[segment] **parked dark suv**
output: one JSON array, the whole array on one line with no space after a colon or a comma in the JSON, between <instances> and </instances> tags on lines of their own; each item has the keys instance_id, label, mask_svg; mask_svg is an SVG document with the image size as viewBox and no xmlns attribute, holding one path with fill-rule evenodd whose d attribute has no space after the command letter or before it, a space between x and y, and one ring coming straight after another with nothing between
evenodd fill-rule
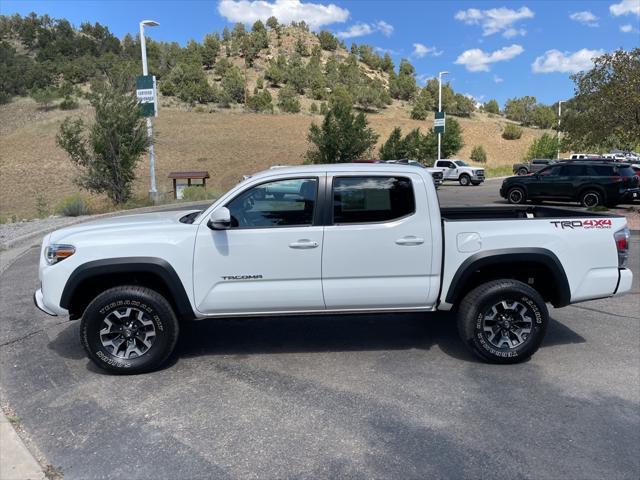
<instances>
[{"instance_id":1,"label":"parked dark suv","mask_svg":"<svg viewBox=\"0 0 640 480\"><path fill-rule=\"evenodd\" d=\"M596 162L592 160L562 162L550 166L537 173L524 176L510 177L504 180L499 194L511 203L516 204L524 203L529 200L536 202L545 200L574 201L580 202L584 207L594 207L600 205L614 206L622 202L636 200L640 197L639 178L629 164L606 162Z\"/></svg>"}]
</instances>

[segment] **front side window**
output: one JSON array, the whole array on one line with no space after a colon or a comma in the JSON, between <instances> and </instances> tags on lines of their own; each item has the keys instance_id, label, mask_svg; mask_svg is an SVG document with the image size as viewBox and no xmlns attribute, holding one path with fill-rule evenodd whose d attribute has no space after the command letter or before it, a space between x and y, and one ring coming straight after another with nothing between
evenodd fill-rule
<instances>
[{"instance_id":1,"label":"front side window","mask_svg":"<svg viewBox=\"0 0 640 480\"><path fill-rule=\"evenodd\" d=\"M337 224L379 222L386 222L412 214L415 210L415 200L411 180L403 177L370 176L372 177L336 177L333 181L333 221Z\"/></svg>"},{"instance_id":2,"label":"front side window","mask_svg":"<svg viewBox=\"0 0 640 480\"><path fill-rule=\"evenodd\" d=\"M461 160L456 160L454 163L458 166L462 167L469 166L465 161Z\"/></svg>"},{"instance_id":3,"label":"front side window","mask_svg":"<svg viewBox=\"0 0 640 480\"><path fill-rule=\"evenodd\" d=\"M561 166L551 166L553 167L548 167L540 171L539 175L545 177L558 176L561 168Z\"/></svg>"},{"instance_id":4,"label":"front side window","mask_svg":"<svg viewBox=\"0 0 640 480\"><path fill-rule=\"evenodd\" d=\"M257 185L241 193L226 205L231 214L231 228L263 228L312 225L317 193L317 178L299 178L295 179L280 180Z\"/></svg>"}]
</instances>

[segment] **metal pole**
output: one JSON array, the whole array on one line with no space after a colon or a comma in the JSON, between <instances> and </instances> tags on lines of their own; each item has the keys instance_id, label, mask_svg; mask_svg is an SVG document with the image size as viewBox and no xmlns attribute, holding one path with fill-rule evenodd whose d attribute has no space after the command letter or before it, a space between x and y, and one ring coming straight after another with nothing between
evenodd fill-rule
<instances>
[{"instance_id":1,"label":"metal pole","mask_svg":"<svg viewBox=\"0 0 640 480\"><path fill-rule=\"evenodd\" d=\"M558 142L557 159L558 161L560 158L560 135L561 115L561 106L563 102L564 101L559 101L558 104L558 119L557 138Z\"/></svg>"},{"instance_id":2,"label":"metal pole","mask_svg":"<svg viewBox=\"0 0 640 480\"><path fill-rule=\"evenodd\" d=\"M442 72L440 72L439 75L439 95L438 112L440 113L442 110ZM437 160L441 160L441 134L439 131L438 136L438 149Z\"/></svg>"},{"instance_id":3,"label":"metal pole","mask_svg":"<svg viewBox=\"0 0 640 480\"><path fill-rule=\"evenodd\" d=\"M153 142L153 130L151 117L147 117L146 121L147 125L147 134L150 144L149 148L150 168L150 183L149 198L155 203L157 200L157 194L155 172L155 156ZM142 59L143 75L148 75L148 71L146 47L146 42L144 32L144 22L140 22L140 31L141 53Z\"/></svg>"}]
</instances>

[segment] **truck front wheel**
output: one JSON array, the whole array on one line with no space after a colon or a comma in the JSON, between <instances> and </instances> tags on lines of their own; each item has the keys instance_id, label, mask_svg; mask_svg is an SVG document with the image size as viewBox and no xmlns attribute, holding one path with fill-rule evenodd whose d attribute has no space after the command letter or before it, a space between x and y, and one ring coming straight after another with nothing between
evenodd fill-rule
<instances>
[{"instance_id":1,"label":"truck front wheel","mask_svg":"<svg viewBox=\"0 0 640 480\"><path fill-rule=\"evenodd\" d=\"M469 186L471 183L471 179L469 175L467 174L461 174L459 178L459 182L461 186Z\"/></svg>"},{"instance_id":2,"label":"truck front wheel","mask_svg":"<svg viewBox=\"0 0 640 480\"><path fill-rule=\"evenodd\" d=\"M458 317L458 331L465 345L478 357L487 362L501 364L517 363L526 360L537 351L545 335L549 320L548 310L544 301L538 292L526 284L516 280L504 279L489 282L477 287L467 294L461 302Z\"/></svg>"},{"instance_id":3,"label":"truck front wheel","mask_svg":"<svg viewBox=\"0 0 640 480\"><path fill-rule=\"evenodd\" d=\"M155 291L145 287L135 286L122 286L109 289L98 295L89 305L83 315L80 327L81 342L90 359L101 368L113 373L126 374L142 373L157 369L167 360L174 348L178 337L179 327L177 318L169 302L161 295Z\"/></svg>"}]
</instances>

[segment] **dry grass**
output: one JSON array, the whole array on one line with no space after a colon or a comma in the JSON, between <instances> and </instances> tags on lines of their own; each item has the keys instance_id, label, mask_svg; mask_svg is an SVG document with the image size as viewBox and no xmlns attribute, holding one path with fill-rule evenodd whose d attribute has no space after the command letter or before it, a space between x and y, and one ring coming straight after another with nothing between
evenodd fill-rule
<instances>
[{"instance_id":1,"label":"dry grass","mask_svg":"<svg viewBox=\"0 0 640 480\"><path fill-rule=\"evenodd\" d=\"M173 170L208 170L211 176L211 187L221 190L227 189L241 179L242 175L252 173L276 164L301 164L307 148L307 132L312 121L320 121L322 117L305 114L294 115L280 114L273 115L223 111L212 113L199 113L178 108L162 108L159 117L155 122L158 189L162 191L171 191L171 183L166 176ZM77 111L65 112L57 110L46 112L39 111L33 101L25 98L0 107L0 215L26 218L35 216L36 196L41 195L52 208L63 198L78 191L72 181L74 170L65 153L55 145L55 136L63 119L69 115L83 115L90 119L91 109L85 104ZM488 155L487 167L508 165L521 159L532 140L541 134L540 130L524 129L521 140L509 141L502 139L500 134L505 120L492 118L479 114L470 119L459 119L464 131L465 146L458 156L467 160L474 145L483 145ZM431 127L433 120L417 121L409 119L410 106L397 102L382 113L369 115L370 124L380 135L380 142L384 141L395 126L400 126L405 133L418 126L424 131ZM144 196L148 189L148 161L140 162L135 189L137 195ZM94 204L99 211L110 207L104 198L94 197Z\"/></svg>"}]
</instances>

